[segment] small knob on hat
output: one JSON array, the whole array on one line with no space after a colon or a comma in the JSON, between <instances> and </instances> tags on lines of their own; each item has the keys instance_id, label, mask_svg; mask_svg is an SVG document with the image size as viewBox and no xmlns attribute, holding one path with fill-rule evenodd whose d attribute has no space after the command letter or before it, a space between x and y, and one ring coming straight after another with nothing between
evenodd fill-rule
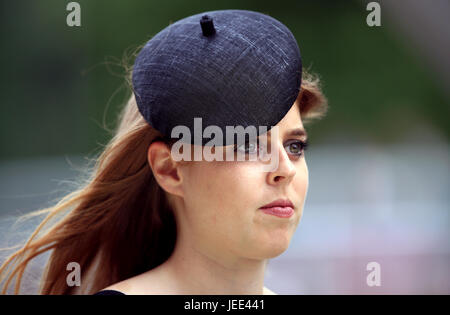
<instances>
[{"instance_id":1,"label":"small knob on hat","mask_svg":"<svg viewBox=\"0 0 450 315\"><path fill-rule=\"evenodd\" d=\"M203 15L200 21L203 35L206 36L210 36L215 34L215 30L212 18L207 15Z\"/></svg>"}]
</instances>

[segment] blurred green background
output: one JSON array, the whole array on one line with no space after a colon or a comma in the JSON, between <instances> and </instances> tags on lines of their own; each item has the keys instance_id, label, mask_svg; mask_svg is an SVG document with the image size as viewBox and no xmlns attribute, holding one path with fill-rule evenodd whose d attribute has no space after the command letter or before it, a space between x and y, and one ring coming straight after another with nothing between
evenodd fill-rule
<instances>
[{"instance_id":1,"label":"blurred green background","mask_svg":"<svg viewBox=\"0 0 450 315\"><path fill-rule=\"evenodd\" d=\"M45 0L41 1L1 1L1 79L2 95L0 120L1 136L1 159L66 154L92 154L111 137L106 129L114 126L116 114L129 94L124 78L125 72L121 65L124 60L131 66L133 60L131 52L169 24L189 15L209 10L228 9L245 9L263 12L280 20L291 29L299 44L305 67L321 76L325 93L329 100L330 109L326 118L308 127L312 143L393 143L405 141L415 126L429 126L448 142L450 128L447 122L449 114L449 100L441 78L433 71L420 53L386 16L382 15L382 27L368 27L366 23L366 1L213 1L150 1L84 0L78 2L81 6L81 27L69 27L66 23L66 5L71 1Z\"/></svg>"}]
</instances>

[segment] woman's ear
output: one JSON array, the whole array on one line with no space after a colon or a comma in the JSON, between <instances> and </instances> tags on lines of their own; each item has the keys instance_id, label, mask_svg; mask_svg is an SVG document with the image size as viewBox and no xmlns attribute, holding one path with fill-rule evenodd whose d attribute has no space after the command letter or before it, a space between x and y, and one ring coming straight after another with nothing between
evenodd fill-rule
<instances>
[{"instance_id":1,"label":"woman's ear","mask_svg":"<svg viewBox=\"0 0 450 315\"><path fill-rule=\"evenodd\" d=\"M148 157L148 162L152 170L154 176L159 185L167 192L179 196L183 196L182 183L182 178L180 174L179 168L181 164L173 160L171 154L171 150L169 146L165 143L161 141L156 141L149 145L147 159Z\"/></svg>"}]
</instances>

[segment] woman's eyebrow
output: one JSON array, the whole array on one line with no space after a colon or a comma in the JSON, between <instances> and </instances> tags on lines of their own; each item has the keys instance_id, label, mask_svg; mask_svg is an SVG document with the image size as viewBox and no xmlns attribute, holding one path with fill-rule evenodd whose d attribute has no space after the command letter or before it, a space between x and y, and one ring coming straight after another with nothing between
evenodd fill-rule
<instances>
[{"instance_id":1,"label":"woman's eyebrow","mask_svg":"<svg viewBox=\"0 0 450 315\"><path fill-rule=\"evenodd\" d=\"M308 137L306 130L302 128L295 128L297 129L293 129L288 132L287 131L287 136L303 136Z\"/></svg>"},{"instance_id":2,"label":"woman's eyebrow","mask_svg":"<svg viewBox=\"0 0 450 315\"><path fill-rule=\"evenodd\" d=\"M305 129L301 128L294 128L296 129L292 129L285 133L287 137L292 136L306 136L304 137L308 138L308 135ZM267 133L267 135L269 138L269 140L271 135L271 131L270 129Z\"/></svg>"}]
</instances>

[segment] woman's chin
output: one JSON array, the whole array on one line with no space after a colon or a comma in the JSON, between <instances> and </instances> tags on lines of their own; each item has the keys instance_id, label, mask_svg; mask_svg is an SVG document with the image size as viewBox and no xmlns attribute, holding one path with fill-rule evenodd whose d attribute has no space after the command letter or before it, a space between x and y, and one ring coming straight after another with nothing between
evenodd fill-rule
<instances>
[{"instance_id":1,"label":"woman's chin","mask_svg":"<svg viewBox=\"0 0 450 315\"><path fill-rule=\"evenodd\" d=\"M269 259L274 258L280 255L285 252L288 248L290 243L290 238L275 238L268 241L259 243L255 248L257 251L256 256L257 256L262 259Z\"/></svg>"}]
</instances>

